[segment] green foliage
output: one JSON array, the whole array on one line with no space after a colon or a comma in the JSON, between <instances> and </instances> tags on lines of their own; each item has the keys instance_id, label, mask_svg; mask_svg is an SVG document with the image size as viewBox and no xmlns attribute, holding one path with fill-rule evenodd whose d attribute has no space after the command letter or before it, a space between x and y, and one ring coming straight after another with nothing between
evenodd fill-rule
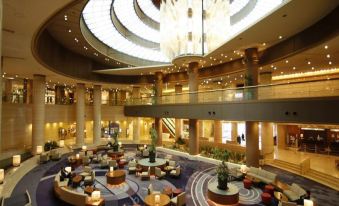
<instances>
[{"instance_id":1,"label":"green foliage","mask_svg":"<svg viewBox=\"0 0 339 206\"><path fill-rule=\"evenodd\" d=\"M184 145L185 143L185 141L181 138L183 137L179 136L176 141L175 143L179 145Z\"/></svg>"},{"instance_id":2,"label":"green foliage","mask_svg":"<svg viewBox=\"0 0 339 206\"><path fill-rule=\"evenodd\" d=\"M202 146L201 149L200 154L203 156L216 159L218 160L234 162L235 163L244 163L245 161L245 154L240 152L229 151L226 149L219 148L208 146Z\"/></svg>"},{"instance_id":3,"label":"green foliage","mask_svg":"<svg viewBox=\"0 0 339 206\"><path fill-rule=\"evenodd\" d=\"M117 130L114 130L113 135L112 133L112 137L114 141L112 145L113 149L113 151L118 151L119 150L118 135L119 134Z\"/></svg>"},{"instance_id":4,"label":"green foliage","mask_svg":"<svg viewBox=\"0 0 339 206\"><path fill-rule=\"evenodd\" d=\"M221 189L226 190L227 188L227 183L229 175L229 170L227 164L226 165L225 161L221 161L223 162L218 166L216 170L217 174L218 182L218 188Z\"/></svg>"},{"instance_id":5,"label":"green foliage","mask_svg":"<svg viewBox=\"0 0 339 206\"><path fill-rule=\"evenodd\" d=\"M56 141L52 141L52 142L49 141L45 143L44 147L44 151L50 151L50 150L58 148L58 145Z\"/></svg>"},{"instance_id":6,"label":"green foliage","mask_svg":"<svg viewBox=\"0 0 339 206\"><path fill-rule=\"evenodd\" d=\"M156 145L158 137L157 132L154 128L151 128L150 132L151 140L151 144L149 150L150 151L154 151L155 153L156 149Z\"/></svg>"}]
</instances>

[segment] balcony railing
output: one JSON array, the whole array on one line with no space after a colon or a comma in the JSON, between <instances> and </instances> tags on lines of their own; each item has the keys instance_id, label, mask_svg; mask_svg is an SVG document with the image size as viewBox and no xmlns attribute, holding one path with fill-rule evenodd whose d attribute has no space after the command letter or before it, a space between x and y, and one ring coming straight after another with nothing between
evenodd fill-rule
<instances>
[{"instance_id":1,"label":"balcony railing","mask_svg":"<svg viewBox=\"0 0 339 206\"><path fill-rule=\"evenodd\" d=\"M155 97L136 99L131 99L126 102L127 105L145 105L168 104L188 104L225 102L252 100L268 100L273 99L296 98L319 97L339 96L339 79L327 80L297 83L290 83L274 84L254 86L237 88L233 88L214 90L194 92L180 93L181 94L164 95L160 97Z\"/></svg>"}]
</instances>

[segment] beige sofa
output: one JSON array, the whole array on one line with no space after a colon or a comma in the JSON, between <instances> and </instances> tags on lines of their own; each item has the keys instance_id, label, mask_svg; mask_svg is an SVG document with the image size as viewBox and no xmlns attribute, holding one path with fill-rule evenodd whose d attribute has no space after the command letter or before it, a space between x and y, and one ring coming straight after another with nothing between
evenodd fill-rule
<instances>
[{"instance_id":1,"label":"beige sofa","mask_svg":"<svg viewBox=\"0 0 339 206\"><path fill-rule=\"evenodd\" d=\"M250 167L249 171L248 171L247 175L254 177L267 184L274 183L276 181L276 177L277 175L273 173L269 172L265 170L253 167Z\"/></svg>"},{"instance_id":2,"label":"beige sofa","mask_svg":"<svg viewBox=\"0 0 339 206\"><path fill-rule=\"evenodd\" d=\"M59 199L63 200L63 201L72 205L81 206L85 206L87 201L88 197L86 194L77 192L67 187L68 183L68 179L63 180L65 181L60 181L60 171L56 176L54 182L54 189L55 193Z\"/></svg>"},{"instance_id":3,"label":"beige sofa","mask_svg":"<svg viewBox=\"0 0 339 206\"><path fill-rule=\"evenodd\" d=\"M295 201L300 199L302 195L303 196L307 194L307 193L304 189L297 184L293 183L291 183L293 184L289 186L289 189L283 191L283 193L287 196L290 201Z\"/></svg>"}]
</instances>

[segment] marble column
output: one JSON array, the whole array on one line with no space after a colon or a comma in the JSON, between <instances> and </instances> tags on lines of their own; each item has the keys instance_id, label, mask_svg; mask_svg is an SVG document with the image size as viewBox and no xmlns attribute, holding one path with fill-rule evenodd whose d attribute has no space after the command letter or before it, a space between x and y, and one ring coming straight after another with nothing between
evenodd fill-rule
<instances>
[{"instance_id":1,"label":"marble column","mask_svg":"<svg viewBox=\"0 0 339 206\"><path fill-rule=\"evenodd\" d=\"M23 103L28 104L33 100L31 100L32 90L32 81L26 78L24 79L23 90Z\"/></svg>"},{"instance_id":2,"label":"marble column","mask_svg":"<svg viewBox=\"0 0 339 206\"><path fill-rule=\"evenodd\" d=\"M141 96L140 91L140 87L138 86L133 86L132 91L132 95L131 97L133 102L138 103L139 103Z\"/></svg>"},{"instance_id":3,"label":"marble column","mask_svg":"<svg viewBox=\"0 0 339 206\"><path fill-rule=\"evenodd\" d=\"M236 122L232 122L231 125L231 138L232 142L236 142L235 143L237 142L238 130L238 123Z\"/></svg>"},{"instance_id":4,"label":"marble column","mask_svg":"<svg viewBox=\"0 0 339 206\"><path fill-rule=\"evenodd\" d=\"M287 126L285 125L279 125L278 123L277 128L277 145L279 149L286 149L286 145L287 131Z\"/></svg>"},{"instance_id":5,"label":"marble column","mask_svg":"<svg viewBox=\"0 0 339 206\"><path fill-rule=\"evenodd\" d=\"M199 147L198 130L198 120L196 119L189 119L189 154L191 155L195 155L199 154Z\"/></svg>"},{"instance_id":6,"label":"marble column","mask_svg":"<svg viewBox=\"0 0 339 206\"><path fill-rule=\"evenodd\" d=\"M248 121L246 123L246 137L245 135L246 141L246 165L248 166L259 167L259 158L260 154L259 147L259 143L258 122Z\"/></svg>"},{"instance_id":7,"label":"marble column","mask_svg":"<svg viewBox=\"0 0 339 206\"><path fill-rule=\"evenodd\" d=\"M204 124L203 120L199 120L198 123L198 139L205 137L204 128Z\"/></svg>"},{"instance_id":8,"label":"marble column","mask_svg":"<svg viewBox=\"0 0 339 206\"><path fill-rule=\"evenodd\" d=\"M139 143L141 134L141 118L139 117L135 118L133 118L133 142L135 143Z\"/></svg>"},{"instance_id":9,"label":"marble column","mask_svg":"<svg viewBox=\"0 0 339 206\"><path fill-rule=\"evenodd\" d=\"M117 97L118 95L118 102L119 100L118 105L124 105L126 101L126 90L119 90Z\"/></svg>"},{"instance_id":10,"label":"marble column","mask_svg":"<svg viewBox=\"0 0 339 206\"><path fill-rule=\"evenodd\" d=\"M0 105L0 155L2 151L2 137L1 126L2 120L1 122L2 116L2 100L1 98ZM2 28L3 12L3 5L2 0L0 0L0 28ZM0 49L0 75L4 74L3 73L3 71L2 64L3 66L2 57L2 49ZM0 97L2 97L3 85L3 79L1 75L0 80ZM2 48L2 29L0 32L0 48Z\"/></svg>"},{"instance_id":11,"label":"marble column","mask_svg":"<svg viewBox=\"0 0 339 206\"><path fill-rule=\"evenodd\" d=\"M183 125L183 120L181 119L175 119L175 138L178 139L179 137L183 137L182 131ZM180 94L182 93L182 86L181 84L177 84L175 85L176 101L177 99L179 103L180 102L181 96Z\"/></svg>"},{"instance_id":12,"label":"marble column","mask_svg":"<svg viewBox=\"0 0 339 206\"><path fill-rule=\"evenodd\" d=\"M163 73L161 72L156 72L155 75L155 87L156 103L161 103L161 99L160 99L162 95L163 83ZM162 126L162 118L155 118L155 128L157 132L158 136L157 146L162 146L162 135L163 131Z\"/></svg>"},{"instance_id":13,"label":"marble column","mask_svg":"<svg viewBox=\"0 0 339 206\"><path fill-rule=\"evenodd\" d=\"M11 79L6 79L5 82L5 90L6 102L12 102L12 92L13 80Z\"/></svg>"},{"instance_id":14,"label":"marble column","mask_svg":"<svg viewBox=\"0 0 339 206\"><path fill-rule=\"evenodd\" d=\"M82 147L80 146L84 145L84 139L85 121L85 85L82 83L77 83L76 93L77 97L76 108L76 145Z\"/></svg>"},{"instance_id":15,"label":"marble column","mask_svg":"<svg viewBox=\"0 0 339 206\"><path fill-rule=\"evenodd\" d=\"M273 153L274 151L274 147L273 130L273 124L268 122L262 122L261 125L261 148L262 154L264 157L269 155Z\"/></svg>"},{"instance_id":16,"label":"marble column","mask_svg":"<svg viewBox=\"0 0 339 206\"><path fill-rule=\"evenodd\" d=\"M101 89L101 85L94 85L93 94L93 143L94 145L98 145L100 144L101 136L101 106L102 98Z\"/></svg>"},{"instance_id":17,"label":"marble column","mask_svg":"<svg viewBox=\"0 0 339 206\"><path fill-rule=\"evenodd\" d=\"M258 49L256 48L249 48L245 50L245 56L244 58L246 63L245 76L245 86L257 86L258 84L258 64L259 60L258 53ZM250 88L244 90L244 99L251 99L249 100L257 99L257 93L258 93L256 88Z\"/></svg>"},{"instance_id":18,"label":"marble column","mask_svg":"<svg viewBox=\"0 0 339 206\"><path fill-rule=\"evenodd\" d=\"M195 155L199 153L199 147L198 120L196 119L189 119L189 146L190 152L188 152L192 155ZM188 68L188 77L189 83L188 81L189 88L189 92L197 92L198 90L198 76L199 78L198 67L199 66L198 62L190 62ZM198 94L190 94L189 101L191 103L196 103L198 100Z\"/></svg>"},{"instance_id":19,"label":"marble column","mask_svg":"<svg viewBox=\"0 0 339 206\"><path fill-rule=\"evenodd\" d=\"M222 121L218 120L215 120L214 123L214 143L222 143Z\"/></svg>"},{"instance_id":20,"label":"marble column","mask_svg":"<svg viewBox=\"0 0 339 206\"><path fill-rule=\"evenodd\" d=\"M32 116L32 154L36 154L37 146L42 146L44 145L45 119L45 86L46 88L45 82L46 78L44 75L40 75L34 74L33 77L33 95Z\"/></svg>"}]
</instances>

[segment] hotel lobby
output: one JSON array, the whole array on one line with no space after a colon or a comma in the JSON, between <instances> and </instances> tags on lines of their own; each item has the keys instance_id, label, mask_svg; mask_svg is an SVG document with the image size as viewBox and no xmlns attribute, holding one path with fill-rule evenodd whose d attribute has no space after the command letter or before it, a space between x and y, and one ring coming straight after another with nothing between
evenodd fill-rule
<instances>
[{"instance_id":1,"label":"hotel lobby","mask_svg":"<svg viewBox=\"0 0 339 206\"><path fill-rule=\"evenodd\" d=\"M339 200L339 11L339 0L76 0L41 1L0 0L1 50L0 70L1 74L0 129L0 206L103 206L227 206L335 206Z\"/></svg>"}]
</instances>

